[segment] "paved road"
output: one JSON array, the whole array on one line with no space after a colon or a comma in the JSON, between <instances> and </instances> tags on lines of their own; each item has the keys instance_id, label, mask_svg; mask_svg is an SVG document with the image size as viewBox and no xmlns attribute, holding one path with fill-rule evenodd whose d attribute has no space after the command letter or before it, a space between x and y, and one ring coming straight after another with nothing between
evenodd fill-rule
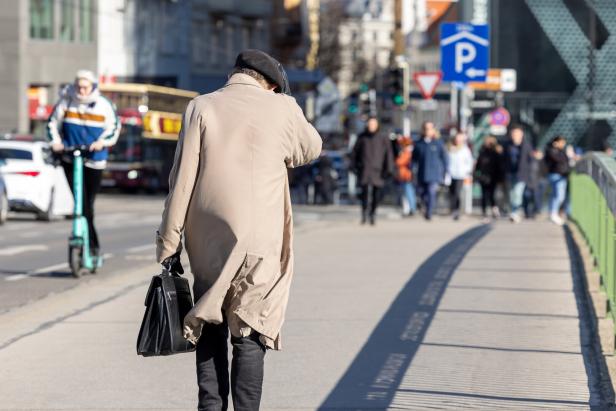
<instances>
[{"instance_id":1,"label":"paved road","mask_svg":"<svg viewBox=\"0 0 616 411\"><path fill-rule=\"evenodd\" d=\"M71 221L62 219L47 223L34 220L32 215L14 213L6 226L0 226L0 313L39 299L51 293L57 293L71 288L79 283L71 276L67 261L67 241L71 228ZM95 275L101 278L128 270L135 270L152 262L154 254L154 234L160 221L164 198L160 196L146 196L103 194L97 200L97 217L96 222L105 258L105 266ZM297 207L295 218L298 225L321 221L355 220L357 213L355 207L327 207L323 208ZM394 211L385 209L382 214L386 217L397 217ZM91 280L93 276L87 276L78 281L85 282Z\"/></svg>"},{"instance_id":2,"label":"paved road","mask_svg":"<svg viewBox=\"0 0 616 411\"><path fill-rule=\"evenodd\" d=\"M8 223L0 228L0 312L38 299L52 292L56 293L75 286L78 282L71 276L67 261L67 240L71 230L70 221L62 219L48 223L35 221L27 214L15 214ZM152 261L154 233L159 223L163 199L159 197L103 196L97 202L97 225L101 242L106 256L105 266L96 276L104 277L127 268L136 268Z\"/></svg>"},{"instance_id":3,"label":"paved road","mask_svg":"<svg viewBox=\"0 0 616 411\"><path fill-rule=\"evenodd\" d=\"M547 223L481 225L471 219L455 223L441 218L429 223L419 220L381 220L376 228L357 225L354 211L333 209L302 210L296 238L296 275L283 334L284 351L267 353L263 410L332 410L437 409L524 410L607 409L614 393L600 379L596 340L588 328L577 275L572 272L568 245L563 230ZM97 277L63 293L52 295L0 315L0 409L143 410L195 410L193 355L143 359L134 355L134 342L143 311L143 296L155 266L144 261L142 266Z\"/></svg>"}]
</instances>

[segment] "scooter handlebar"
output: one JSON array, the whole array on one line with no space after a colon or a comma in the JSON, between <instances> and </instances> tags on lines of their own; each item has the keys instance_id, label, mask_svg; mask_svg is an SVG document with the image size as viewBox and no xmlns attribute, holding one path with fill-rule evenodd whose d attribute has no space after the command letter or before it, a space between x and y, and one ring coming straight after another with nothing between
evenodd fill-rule
<instances>
[{"instance_id":1,"label":"scooter handlebar","mask_svg":"<svg viewBox=\"0 0 616 411\"><path fill-rule=\"evenodd\" d=\"M77 151L84 152L88 152L89 150L89 146L85 145L78 145L74 146L68 146L63 148L62 152L68 154L73 154Z\"/></svg>"}]
</instances>

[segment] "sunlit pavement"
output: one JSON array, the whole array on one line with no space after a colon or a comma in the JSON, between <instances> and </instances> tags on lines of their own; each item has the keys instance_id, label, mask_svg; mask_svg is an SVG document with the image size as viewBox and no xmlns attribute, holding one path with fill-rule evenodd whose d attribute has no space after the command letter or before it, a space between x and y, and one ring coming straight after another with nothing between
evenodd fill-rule
<instances>
[{"instance_id":1,"label":"sunlit pavement","mask_svg":"<svg viewBox=\"0 0 616 411\"><path fill-rule=\"evenodd\" d=\"M443 217L428 223L419 218L399 219L393 209L384 209L376 227L359 226L355 208L297 208L296 273L283 335L283 352L268 352L262 410L502 409L590 409L591 405L601 408L609 395L598 378L595 355L596 343L588 331L578 278L572 273L569 247L563 229L544 222L480 224L472 217L455 222ZM0 373L0 409L147 410L196 410L196 382L192 354L161 358L139 358L135 353L135 341L143 310L143 301L150 276L157 273L151 244L162 204L162 198L103 197L99 205L99 225L109 262L101 273L78 281L66 276L65 255L67 222L41 223L14 220L0 230L0 250L27 245L1 256Z\"/></svg>"}]
</instances>

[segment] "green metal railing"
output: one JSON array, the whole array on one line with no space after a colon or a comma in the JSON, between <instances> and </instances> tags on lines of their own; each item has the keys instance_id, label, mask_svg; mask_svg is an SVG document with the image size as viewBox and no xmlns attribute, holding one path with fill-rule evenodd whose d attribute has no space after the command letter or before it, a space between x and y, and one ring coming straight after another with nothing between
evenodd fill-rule
<instances>
[{"instance_id":1,"label":"green metal railing","mask_svg":"<svg viewBox=\"0 0 616 411\"><path fill-rule=\"evenodd\" d=\"M570 179L571 216L585 238L595 261L595 265L600 275L602 287L608 298L609 313L616 321L616 226L615 222L616 210L616 161L608 156L598 153L588 153L577 164L574 172Z\"/></svg>"}]
</instances>

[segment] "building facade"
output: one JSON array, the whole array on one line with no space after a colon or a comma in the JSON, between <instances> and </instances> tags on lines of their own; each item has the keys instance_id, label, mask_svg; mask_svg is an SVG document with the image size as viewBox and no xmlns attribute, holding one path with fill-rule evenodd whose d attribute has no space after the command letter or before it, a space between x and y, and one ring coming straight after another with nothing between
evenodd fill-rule
<instances>
[{"instance_id":1,"label":"building facade","mask_svg":"<svg viewBox=\"0 0 616 411\"><path fill-rule=\"evenodd\" d=\"M376 88L381 88L382 75L390 65L391 54L393 49L394 13L394 0L354 0L345 2L344 17L338 27L340 67L337 77L337 84L341 97L345 98L363 82L372 83Z\"/></svg>"},{"instance_id":2,"label":"building facade","mask_svg":"<svg viewBox=\"0 0 616 411\"><path fill-rule=\"evenodd\" d=\"M26 133L35 131L40 134L37 130L47 118L57 98L59 89L72 81L77 70L82 69L97 70L97 31L96 21L98 0L24 0L22 1L3 1L0 11L0 81L0 133L13 132Z\"/></svg>"},{"instance_id":3,"label":"building facade","mask_svg":"<svg viewBox=\"0 0 616 411\"><path fill-rule=\"evenodd\" d=\"M106 0L103 8L107 11L100 14L100 32L105 34L105 39L101 38L101 46L99 50L99 74L112 81L149 83L198 91L203 93L215 90L224 84L239 52L247 48L270 49L270 19L273 12L273 2L268 0L241 1L237 0Z\"/></svg>"}]
</instances>

